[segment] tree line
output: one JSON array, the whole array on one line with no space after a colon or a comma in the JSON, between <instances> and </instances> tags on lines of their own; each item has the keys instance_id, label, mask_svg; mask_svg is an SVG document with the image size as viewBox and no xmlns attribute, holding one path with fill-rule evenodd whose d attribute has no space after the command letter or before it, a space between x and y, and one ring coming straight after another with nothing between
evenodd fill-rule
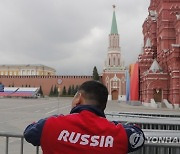
<instances>
[{"instance_id":1,"label":"tree line","mask_svg":"<svg viewBox=\"0 0 180 154\"><path fill-rule=\"evenodd\" d=\"M54 88L52 85L49 95L51 97L66 96L74 96L78 90L79 86L78 85L74 86L75 85L70 85L68 89L67 90L65 86L64 85L63 89L61 93L59 93L58 88L55 84Z\"/></svg>"},{"instance_id":2,"label":"tree line","mask_svg":"<svg viewBox=\"0 0 180 154\"><path fill-rule=\"evenodd\" d=\"M70 85L68 89L67 90L65 86L64 85L62 92L62 96L74 96L78 90L79 86L78 85L74 86L75 85Z\"/></svg>"}]
</instances>

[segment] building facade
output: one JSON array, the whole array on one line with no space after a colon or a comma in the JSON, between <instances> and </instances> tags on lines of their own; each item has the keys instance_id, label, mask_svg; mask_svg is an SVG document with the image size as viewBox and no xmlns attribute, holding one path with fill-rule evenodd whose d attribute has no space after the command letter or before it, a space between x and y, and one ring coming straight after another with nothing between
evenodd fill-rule
<instances>
[{"instance_id":1,"label":"building facade","mask_svg":"<svg viewBox=\"0 0 180 154\"><path fill-rule=\"evenodd\" d=\"M139 56L138 60L140 72L140 99L145 105L154 104L154 105L158 104L161 106L164 104L168 104L175 108L179 108L180 102L180 0L151 0L149 8L149 14L145 21L143 25L144 44L143 51Z\"/></svg>"},{"instance_id":2,"label":"building facade","mask_svg":"<svg viewBox=\"0 0 180 154\"><path fill-rule=\"evenodd\" d=\"M109 100L125 100L126 98L126 83L125 72L126 70L123 62L122 59L120 47L119 37L116 19L115 11L114 9L113 16L111 30L111 31L109 35L109 45L108 50L107 57L105 61L105 65L103 71L102 77L102 81L107 87L109 92L108 99ZM115 6L113 6L114 8L115 10Z\"/></svg>"},{"instance_id":3,"label":"building facade","mask_svg":"<svg viewBox=\"0 0 180 154\"><path fill-rule=\"evenodd\" d=\"M0 65L0 75L13 76L24 76L31 75L29 76L36 75L55 75L56 70L50 67L43 65Z\"/></svg>"}]
</instances>

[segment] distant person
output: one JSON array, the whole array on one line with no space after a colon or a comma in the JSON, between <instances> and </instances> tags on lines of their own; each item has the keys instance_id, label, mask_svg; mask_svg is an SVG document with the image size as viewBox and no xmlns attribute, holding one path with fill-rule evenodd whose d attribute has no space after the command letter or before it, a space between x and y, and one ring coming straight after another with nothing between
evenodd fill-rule
<instances>
[{"instance_id":1,"label":"distant person","mask_svg":"<svg viewBox=\"0 0 180 154\"><path fill-rule=\"evenodd\" d=\"M4 92L4 86L0 81L0 92Z\"/></svg>"},{"instance_id":2,"label":"distant person","mask_svg":"<svg viewBox=\"0 0 180 154\"><path fill-rule=\"evenodd\" d=\"M130 152L134 151L142 147L144 143L144 135L142 131L139 127L132 125L122 125L121 123L108 121L105 117L104 111L106 107L108 92L107 88L99 82L95 81L87 81L82 84L73 99L72 104L72 109L69 115L65 115L53 116L48 118L39 120L37 123L32 123L26 128L24 132L24 136L27 142L31 143L35 146L41 146L42 148L43 154L126 154Z\"/></svg>"}]
</instances>

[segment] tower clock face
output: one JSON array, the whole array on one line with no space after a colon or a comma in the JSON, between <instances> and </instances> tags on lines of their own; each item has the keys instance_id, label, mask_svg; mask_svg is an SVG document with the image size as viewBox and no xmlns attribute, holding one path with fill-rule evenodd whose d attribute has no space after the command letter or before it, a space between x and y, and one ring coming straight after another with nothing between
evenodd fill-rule
<instances>
[{"instance_id":1,"label":"tower clock face","mask_svg":"<svg viewBox=\"0 0 180 154\"><path fill-rule=\"evenodd\" d=\"M59 85L62 83L62 79L58 79L57 82Z\"/></svg>"}]
</instances>

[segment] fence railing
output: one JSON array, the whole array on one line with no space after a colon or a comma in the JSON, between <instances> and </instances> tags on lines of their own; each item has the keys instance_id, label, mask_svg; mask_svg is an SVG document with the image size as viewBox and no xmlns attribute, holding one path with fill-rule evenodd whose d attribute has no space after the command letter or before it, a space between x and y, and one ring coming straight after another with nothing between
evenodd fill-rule
<instances>
[{"instance_id":1,"label":"fence railing","mask_svg":"<svg viewBox=\"0 0 180 154\"><path fill-rule=\"evenodd\" d=\"M180 114L173 114L175 113L169 114L165 114L151 113L142 113L128 112L121 112L117 113L106 113L106 115L119 116L123 116L134 117L138 117L136 116L141 117L164 117L169 118L167 117L176 118L180 118Z\"/></svg>"},{"instance_id":2,"label":"fence railing","mask_svg":"<svg viewBox=\"0 0 180 154\"><path fill-rule=\"evenodd\" d=\"M132 153L134 154L179 154L180 152L180 131L174 131L158 130L143 130L146 137L146 139L144 147L139 150L135 152ZM20 152L20 154L25 154L24 151L24 142L26 142L24 139L23 135L21 134L8 133L0 132L0 137L4 138L5 148L5 152L1 151L1 153L9 154L9 147L14 145L10 145L9 140L11 138L16 138L20 140L20 145L18 145ZM35 147L35 154L39 154L40 152L39 147ZM33 154L32 150L31 152L30 150L29 153ZM28 146L31 146L31 144L28 144ZM1 140L0 144L2 142ZM17 153L12 153L15 154ZM19 154L18 152L17 154Z\"/></svg>"},{"instance_id":3,"label":"fence railing","mask_svg":"<svg viewBox=\"0 0 180 154\"><path fill-rule=\"evenodd\" d=\"M9 139L11 138L15 138L20 140L20 146L19 144L20 154L24 154L24 136L21 134L12 133L4 132L0 132L0 137L4 138L5 146L5 154L9 154ZM36 154L39 154L39 148L37 145L36 150Z\"/></svg>"},{"instance_id":4,"label":"fence railing","mask_svg":"<svg viewBox=\"0 0 180 154\"><path fill-rule=\"evenodd\" d=\"M120 113L116 114L112 113L106 113L107 120L108 119L112 121L118 121L122 123L134 123L140 126L140 128L145 129L163 130L180 130L180 115L172 115L158 114L154 114L136 113Z\"/></svg>"},{"instance_id":5,"label":"fence railing","mask_svg":"<svg viewBox=\"0 0 180 154\"><path fill-rule=\"evenodd\" d=\"M135 152L132 153L135 154L180 154L180 131L164 130L143 130L145 134L146 139L145 144L145 146L139 150Z\"/></svg>"}]
</instances>

